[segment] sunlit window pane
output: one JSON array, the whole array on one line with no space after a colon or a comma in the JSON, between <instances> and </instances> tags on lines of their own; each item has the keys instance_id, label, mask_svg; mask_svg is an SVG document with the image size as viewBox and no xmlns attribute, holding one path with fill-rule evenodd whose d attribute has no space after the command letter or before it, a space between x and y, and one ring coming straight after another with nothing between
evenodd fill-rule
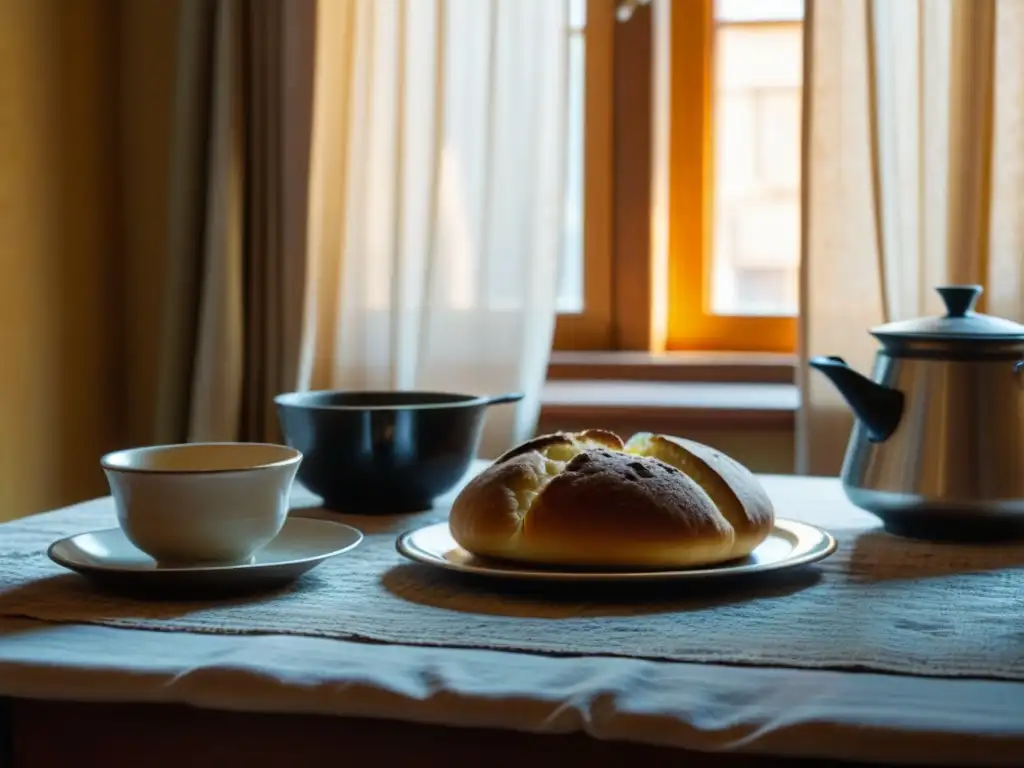
<instances>
[{"instance_id":1,"label":"sunlit window pane","mask_svg":"<svg viewBox=\"0 0 1024 768\"><path fill-rule=\"evenodd\" d=\"M798 311L798 291L800 208L800 139L802 71L802 0L718 0L716 7L713 108L715 150L712 254L712 310L719 315L792 315Z\"/></svg>"},{"instance_id":2,"label":"sunlit window pane","mask_svg":"<svg viewBox=\"0 0 1024 768\"><path fill-rule=\"evenodd\" d=\"M584 28L586 21L586 16L587 0L568 0L568 19L570 30L574 31L578 31Z\"/></svg>"},{"instance_id":3,"label":"sunlit window pane","mask_svg":"<svg viewBox=\"0 0 1024 768\"><path fill-rule=\"evenodd\" d=\"M781 21L802 21L804 14L804 0L716 0L715 9L715 17L718 22L728 23L743 22Z\"/></svg>"},{"instance_id":4,"label":"sunlit window pane","mask_svg":"<svg viewBox=\"0 0 1024 768\"><path fill-rule=\"evenodd\" d=\"M583 192L584 160L585 50L585 24L586 0L569 0L568 100L567 105L567 168L563 248L557 296L557 310L563 313L579 313L584 309L584 254L583 231L584 196Z\"/></svg>"}]
</instances>

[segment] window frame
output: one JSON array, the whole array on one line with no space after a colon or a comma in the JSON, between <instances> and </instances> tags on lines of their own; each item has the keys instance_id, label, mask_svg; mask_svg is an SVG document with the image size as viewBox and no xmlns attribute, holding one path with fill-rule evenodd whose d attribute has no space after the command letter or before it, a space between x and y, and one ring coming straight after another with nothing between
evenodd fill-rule
<instances>
[{"instance_id":1,"label":"window frame","mask_svg":"<svg viewBox=\"0 0 1024 768\"><path fill-rule=\"evenodd\" d=\"M585 43L583 185L583 288L584 310L578 313L560 313L556 321L554 347L558 349L610 349L613 323L612 247L613 183L612 175L614 100L613 78L614 56L615 6L613 0L587 0L587 14L583 33Z\"/></svg>"},{"instance_id":2,"label":"window frame","mask_svg":"<svg viewBox=\"0 0 1024 768\"><path fill-rule=\"evenodd\" d=\"M616 23L614 0L588 0L584 147L584 312L557 316L554 350L633 350L651 352L795 353L798 322L795 316L748 316L715 314L709 311L714 190L713 71L715 26L713 0L674 0L636 8L628 23Z\"/></svg>"}]
</instances>

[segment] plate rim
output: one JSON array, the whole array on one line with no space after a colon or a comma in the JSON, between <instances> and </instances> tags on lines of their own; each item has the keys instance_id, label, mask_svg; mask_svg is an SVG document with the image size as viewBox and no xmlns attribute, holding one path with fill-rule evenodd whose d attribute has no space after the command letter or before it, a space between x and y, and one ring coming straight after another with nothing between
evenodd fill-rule
<instances>
[{"instance_id":1,"label":"plate rim","mask_svg":"<svg viewBox=\"0 0 1024 768\"><path fill-rule=\"evenodd\" d=\"M70 542L79 537L119 531L123 536L123 530L118 526L79 532L53 541L47 548L46 553L49 559L63 568L80 573L84 570L115 574L166 574L170 577L175 574L196 574L234 572L249 570L296 566L313 562L319 562L350 551L360 545L366 537L359 529L345 523L316 518L296 516L288 518L285 524L301 520L303 525L309 522L343 527L356 535L353 541L343 547L334 549L328 552L301 558L264 563L243 563L224 565L191 566L168 568L129 568L91 563L75 562L56 554L56 549L59 545Z\"/></svg>"},{"instance_id":2,"label":"plate rim","mask_svg":"<svg viewBox=\"0 0 1024 768\"><path fill-rule=\"evenodd\" d=\"M734 566L718 566L687 569L640 571L547 571L535 568L519 570L508 568L485 568L477 566L459 566L441 558L421 556L408 543L417 532L449 524L447 520L407 529L396 538L395 546L398 553L414 562L452 572L498 579L573 582L581 582L699 580L753 575L786 570L821 561L834 554L838 547L838 542L834 535L820 526L791 518L775 518L771 531L781 529L791 536L799 536L792 528L802 528L814 532L819 540L810 550L796 557L762 565L740 567Z\"/></svg>"}]
</instances>

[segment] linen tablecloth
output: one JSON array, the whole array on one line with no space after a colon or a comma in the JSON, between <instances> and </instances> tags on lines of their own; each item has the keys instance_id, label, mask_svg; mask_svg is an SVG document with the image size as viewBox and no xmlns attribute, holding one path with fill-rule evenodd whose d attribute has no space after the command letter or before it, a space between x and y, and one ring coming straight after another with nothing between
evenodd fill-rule
<instances>
[{"instance_id":1,"label":"linen tablecloth","mask_svg":"<svg viewBox=\"0 0 1024 768\"><path fill-rule=\"evenodd\" d=\"M91 701L182 703L205 708L261 712L376 717L449 725L508 728L543 733L584 732L597 738L628 740L705 751L743 751L822 758L874 760L887 764L934 763L1017 766L1024 751L1024 683L985 680L660 662L622 658L564 657L491 651L374 644L298 636L173 633L0 618L0 696ZM808 507L838 509L846 505L837 481L831 479L768 477L763 479L772 497L788 507L802 498Z\"/></svg>"},{"instance_id":2,"label":"linen tablecloth","mask_svg":"<svg viewBox=\"0 0 1024 768\"><path fill-rule=\"evenodd\" d=\"M557 590L457 578L404 560L393 549L397 531L443 517L444 509L412 518L345 518L368 533L362 546L321 566L293 587L268 595L222 602L146 603L96 592L80 577L63 573L42 554L51 539L79 530L114 525L110 500L103 499L0 527L0 615L144 629L217 633L288 634L430 646L497 649L541 653L617 656L691 662L870 670L920 675L1024 679L1024 637L1019 628L1024 572L1024 546L954 546L911 541L883 534L876 520L834 495L826 499L793 491L793 478L765 478L779 515L825 526L839 537L840 551L822 564L772 578L759 577L718 587L706 584ZM298 506L315 503L298 497Z\"/></svg>"}]
</instances>

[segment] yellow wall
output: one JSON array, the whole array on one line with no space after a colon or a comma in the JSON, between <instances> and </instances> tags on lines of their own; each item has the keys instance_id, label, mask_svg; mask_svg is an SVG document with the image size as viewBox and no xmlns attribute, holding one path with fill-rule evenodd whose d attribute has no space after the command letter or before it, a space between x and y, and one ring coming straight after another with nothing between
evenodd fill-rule
<instances>
[{"instance_id":1,"label":"yellow wall","mask_svg":"<svg viewBox=\"0 0 1024 768\"><path fill-rule=\"evenodd\" d=\"M169 185L179 0L0 0L0 520L36 512L105 493L107 487L96 460L108 449L146 442L153 432L161 297L168 251Z\"/></svg>"},{"instance_id":2,"label":"yellow wall","mask_svg":"<svg viewBox=\"0 0 1024 768\"><path fill-rule=\"evenodd\" d=\"M0 0L0 273L0 520L103 492L105 484L95 461L111 444L118 431L115 361L120 340L120 323L111 310L117 280L112 255L116 250L114 153L116 145L111 68L113 2L107 0Z\"/></svg>"}]
</instances>

